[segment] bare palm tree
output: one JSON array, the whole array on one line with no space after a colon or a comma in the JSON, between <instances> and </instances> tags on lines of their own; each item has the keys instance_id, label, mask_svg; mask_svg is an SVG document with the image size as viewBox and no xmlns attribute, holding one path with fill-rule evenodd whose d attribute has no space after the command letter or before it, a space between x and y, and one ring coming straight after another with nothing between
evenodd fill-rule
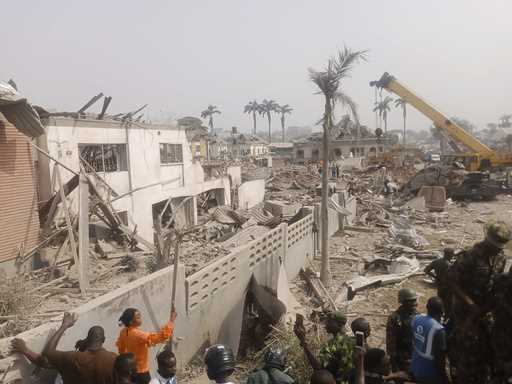
<instances>
[{"instance_id":1,"label":"bare palm tree","mask_svg":"<svg viewBox=\"0 0 512 384\"><path fill-rule=\"evenodd\" d=\"M390 105L393 100L394 99L389 96L387 96L375 105L374 112L377 111L381 117L384 122L384 134L387 134L387 120L388 112L391 110Z\"/></svg>"},{"instance_id":2,"label":"bare palm tree","mask_svg":"<svg viewBox=\"0 0 512 384\"><path fill-rule=\"evenodd\" d=\"M210 128L210 132L214 135L214 126L213 115L215 114L219 114L221 113L216 106L212 105L209 105L206 110L202 111L201 114L201 118L206 119L208 119L208 124Z\"/></svg>"},{"instance_id":3,"label":"bare palm tree","mask_svg":"<svg viewBox=\"0 0 512 384\"><path fill-rule=\"evenodd\" d=\"M255 100L254 100L245 105L244 109L244 113L252 114L253 120L253 134L256 135L257 130L256 125L257 127L257 123L256 114L260 112L260 104Z\"/></svg>"},{"instance_id":4,"label":"bare palm tree","mask_svg":"<svg viewBox=\"0 0 512 384\"><path fill-rule=\"evenodd\" d=\"M292 114L290 113L294 110L287 104L286 104L282 106L278 106L277 111L277 112L281 114L280 121L281 119L282 135L282 142L285 142L285 115L288 114Z\"/></svg>"},{"instance_id":5,"label":"bare palm tree","mask_svg":"<svg viewBox=\"0 0 512 384\"><path fill-rule=\"evenodd\" d=\"M276 113L279 106L274 100L270 100L264 99L260 105L260 114L264 115L266 116L268 120L269 138L269 143L271 143L271 113Z\"/></svg>"},{"instance_id":6,"label":"bare palm tree","mask_svg":"<svg viewBox=\"0 0 512 384\"><path fill-rule=\"evenodd\" d=\"M323 95L324 99L324 112L322 120L323 130L323 153L322 176L322 198L321 211L320 215L322 219L321 226L321 252L322 258L320 279L328 287L331 279L330 272L328 248L328 171L329 149L329 138L331 130L333 126L334 114L334 110L337 103L347 106L351 112L356 122L358 122L356 105L351 98L340 90L342 80L348 77L355 65L361 60L365 60L366 56L366 51L353 51L345 47L344 49L338 52L336 56L330 58L325 69L318 71L309 68L310 79L318 88L317 94Z\"/></svg>"},{"instance_id":7,"label":"bare palm tree","mask_svg":"<svg viewBox=\"0 0 512 384\"><path fill-rule=\"evenodd\" d=\"M399 98L394 101L395 107L398 108L400 107L402 109L403 121L403 144L405 147L406 143L406 125L407 107L406 109L407 102L403 99Z\"/></svg>"}]
</instances>

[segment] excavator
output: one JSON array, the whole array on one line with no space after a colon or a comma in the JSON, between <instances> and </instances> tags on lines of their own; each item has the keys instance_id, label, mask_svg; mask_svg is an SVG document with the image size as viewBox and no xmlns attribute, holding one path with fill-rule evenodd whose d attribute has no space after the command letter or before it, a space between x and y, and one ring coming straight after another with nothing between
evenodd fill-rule
<instances>
[{"instance_id":1,"label":"excavator","mask_svg":"<svg viewBox=\"0 0 512 384\"><path fill-rule=\"evenodd\" d=\"M427 168L419 173L404 186L406 192L415 193L423 185L445 185L448 196L455 199L488 200L493 198L499 193L509 189L489 177L489 172L512 166L512 153L498 153L487 146L401 83L397 79L386 72L379 80L370 82L370 86L384 89L397 95L433 122L434 126L448 139L454 153L441 155L441 165ZM455 165L468 171L462 176ZM431 176L436 176L434 181Z\"/></svg>"}]
</instances>

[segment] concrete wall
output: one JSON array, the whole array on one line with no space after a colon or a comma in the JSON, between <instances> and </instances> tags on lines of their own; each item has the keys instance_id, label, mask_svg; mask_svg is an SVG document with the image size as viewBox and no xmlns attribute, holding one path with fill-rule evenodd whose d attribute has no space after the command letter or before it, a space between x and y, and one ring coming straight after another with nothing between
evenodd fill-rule
<instances>
[{"instance_id":1,"label":"concrete wall","mask_svg":"<svg viewBox=\"0 0 512 384\"><path fill-rule=\"evenodd\" d=\"M180 266L177 296L178 316L175 333L175 350L180 364L187 363L197 352L201 352L206 344L218 342L225 343L238 350L245 294L252 275L261 284L277 292L280 262L283 262L288 281L296 277L300 268L306 264L306 257L313 257L313 215L309 214L302 220L289 226L284 224L211 264L185 279L184 268ZM107 335L106 348L115 351L115 341L120 330L117 325L120 314L126 307L136 307L142 311L144 322L142 328L146 330L155 330L166 321L169 315L172 268L166 268L91 301L75 310L80 316L76 325L66 333L59 346L61 350L71 350L76 340L85 336L89 327L98 323L104 327ZM37 351L41 350L49 335L59 326L59 322L52 322L18 335L26 341L29 347ZM32 369L25 360L12 356L0 361L0 367L4 367L14 360L15 365L6 376L6 383L13 383L20 379L27 383ZM0 353L4 356L8 355L9 339L2 339L0 343ZM151 362L154 371L154 357L159 348L153 348Z\"/></svg>"},{"instance_id":2,"label":"concrete wall","mask_svg":"<svg viewBox=\"0 0 512 384\"><path fill-rule=\"evenodd\" d=\"M240 185L238 189L238 195L239 203L238 207L241 209L248 209L262 202L264 198L265 192L265 179L259 179L255 180L248 181Z\"/></svg>"},{"instance_id":3,"label":"concrete wall","mask_svg":"<svg viewBox=\"0 0 512 384\"><path fill-rule=\"evenodd\" d=\"M128 155L128 171L99 173L117 193L122 194L131 190L156 183L153 187L143 189L114 202L114 209L121 211L127 211L129 222L137 225L139 235L149 241L153 240L153 228L152 205L171 197L193 196L212 189L225 189L226 204L230 204L230 194L229 179L226 177L204 181L204 172L199 162L193 162L188 141L184 130L175 125L129 125L119 122L91 120L78 120L66 118L57 118L48 120L45 128L49 153L58 160L74 170L79 170L79 161L78 144L126 144ZM160 164L160 143L182 144L183 164ZM64 183L73 175L64 170L62 174ZM76 207L77 194L73 193L70 198L72 202L71 206Z\"/></svg>"}]
</instances>

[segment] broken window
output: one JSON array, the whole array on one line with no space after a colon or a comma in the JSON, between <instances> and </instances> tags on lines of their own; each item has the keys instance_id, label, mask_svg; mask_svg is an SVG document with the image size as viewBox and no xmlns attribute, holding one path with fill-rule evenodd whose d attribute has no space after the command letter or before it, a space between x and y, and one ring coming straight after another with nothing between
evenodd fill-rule
<instances>
[{"instance_id":1,"label":"broken window","mask_svg":"<svg viewBox=\"0 0 512 384\"><path fill-rule=\"evenodd\" d=\"M128 171L126 144L79 144L78 147L82 158L93 167L96 172L113 172Z\"/></svg>"},{"instance_id":2,"label":"broken window","mask_svg":"<svg viewBox=\"0 0 512 384\"><path fill-rule=\"evenodd\" d=\"M304 150L298 150L297 153L297 158L299 158L303 159L304 157Z\"/></svg>"},{"instance_id":3,"label":"broken window","mask_svg":"<svg viewBox=\"0 0 512 384\"><path fill-rule=\"evenodd\" d=\"M160 143L160 164L166 164L183 163L183 156L182 145L178 144Z\"/></svg>"}]
</instances>

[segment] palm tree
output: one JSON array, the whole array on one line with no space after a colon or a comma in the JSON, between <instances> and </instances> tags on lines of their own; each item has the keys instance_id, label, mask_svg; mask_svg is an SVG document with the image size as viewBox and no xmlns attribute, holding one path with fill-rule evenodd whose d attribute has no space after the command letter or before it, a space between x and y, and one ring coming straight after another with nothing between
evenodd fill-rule
<instances>
[{"instance_id":1,"label":"palm tree","mask_svg":"<svg viewBox=\"0 0 512 384\"><path fill-rule=\"evenodd\" d=\"M354 66L361 60L365 60L366 55L366 51L353 51L345 47L343 50L338 52L336 56L330 58L328 62L327 67L320 71L309 69L310 80L319 88L317 94L323 95L324 99L324 112L322 120L323 130L323 153L322 176L322 198L321 211L320 215L322 219L321 226L321 250L322 260L320 277L325 286L329 286L331 278L330 273L328 247L328 171L329 149L329 138L333 124L334 116L333 112L337 103L348 106L356 122L358 122L356 105L351 98L340 90L341 81L349 76Z\"/></svg>"},{"instance_id":2,"label":"palm tree","mask_svg":"<svg viewBox=\"0 0 512 384\"><path fill-rule=\"evenodd\" d=\"M512 151L512 134L508 134L505 138L505 141L508 147L509 151Z\"/></svg>"},{"instance_id":3,"label":"palm tree","mask_svg":"<svg viewBox=\"0 0 512 384\"><path fill-rule=\"evenodd\" d=\"M378 111L379 114L384 122L384 134L387 134L387 113L391 110L390 105L390 103L394 100L390 96L386 96L384 99L377 103L376 103L375 107L373 111Z\"/></svg>"},{"instance_id":4,"label":"palm tree","mask_svg":"<svg viewBox=\"0 0 512 384\"><path fill-rule=\"evenodd\" d=\"M265 115L266 115L268 120L269 136L269 143L271 143L271 113L276 112L279 106L274 100L270 100L264 99L260 105L260 114Z\"/></svg>"},{"instance_id":5,"label":"palm tree","mask_svg":"<svg viewBox=\"0 0 512 384\"><path fill-rule=\"evenodd\" d=\"M253 120L253 134L256 135L256 126L257 122L256 117L256 113L260 113L260 107L259 103L255 100L254 100L245 105L244 109L244 113L252 114Z\"/></svg>"},{"instance_id":6,"label":"palm tree","mask_svg":"<svg viewBox=\"0 0 512 384\"><path fill-rule=\"evenodd\" d=\"M292 114L290 113L294 110L287 104L285 104L285 105L277 107L277 113L279 113L281 114L281 118L282 136L282 142L285 142L285 115L288 114Z\"/></svg>"},{"instance_id":7,"label":"palm tree","mask_svg":"<svg viewBox=\"0 0 512 384\"><path fill-rule=\"evenodd\" d=\"M398 98L400 99L396 99L394 102L396 108L402 108L403 120L404 127L403 130L403 144L405 148L406 142L406 114L407 116L406 107L407 103L404 99Z\"/></svg>"},{"instance_id":8,"label":"palm tree","mask_svg":"<svg viewBox=\"0 0 512 384\"><path fill-rule=\"evenodd\" d=\"M201 118L210 120L208 122L208 123L211 133L214 134L214 128L213 115L215 114L219 114L221 113L216 106L212 105L209 105L206 110L202 111L201 114Z\"/></svg>"}]
</instances>

